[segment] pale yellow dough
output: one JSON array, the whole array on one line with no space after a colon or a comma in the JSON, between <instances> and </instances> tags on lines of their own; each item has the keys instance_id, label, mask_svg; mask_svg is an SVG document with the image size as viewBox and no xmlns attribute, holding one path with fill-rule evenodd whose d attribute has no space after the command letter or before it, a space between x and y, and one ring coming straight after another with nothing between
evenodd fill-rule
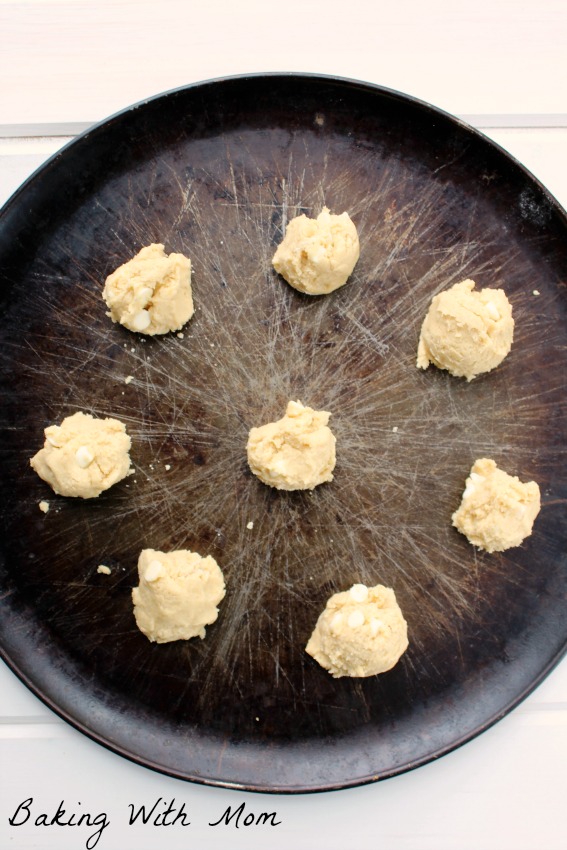
<instances>
[{"instance_id":1,"label":"pale yellow dough","mask_svg":"<svg viewBox=\"0 0 567 850\"><path fill-rule=\"evenodd\" d=\"M460 506L452 517L452 523L472 544L489 552L500 552L518 546L531 534L534 521L540 510L540 487L533 481L523 483L515 476L511 476L498 468L494 460L483 458L474 463L465 484L465 488Z\"/></svg>"},{"instance_id":2,"label":"pale yellow dough","mask_svg":"<svg viewBox=\"0 0 567 850\"><path fill-rule=\"evenodd\" d=\"M132 589L132 598L137 626L151 642L163 643L196 637L205 638L205 627L217 621L219 604L225 596L225 584L223 574L214 558L210 556L203 557L197 553L186 550L179 550L166 553L151 549L141 551L138 562L139 586Z\"/></svg>"},{"instance_id":3,"label":"pale yellow dough","mask_svg":"<svg viewBox=\"0 0 567 850\"><path fill-rule=\"evenodd\" d=\"M358 235L354 224L346 212L339 215L332 214L325 206L316 219L311 219L303 214L291 220L287 225L284 238L278 247L272 261L274 268L292 286L302 292L312 295L327 294L344 285L350 276L359 257L360 251Z\"/></svg>"},{"instance_id":4,"label":"pale yellow dough","mask_svg":"<svg viewBox=\"0 0 567 850\"><path fill-rule=\"evenodd\" d=\"M148 335L163 334L181 329L194 313L191 283L191 261L181 253L166 254L162 244L152 244L141 249L135 257L122 265L107 278L103 291L103 297L110 311L110 317L130 330Z\"/></svg>"},{"instance_id":5,"label":"pale yellow dough","mask_svg":"<svg viewBox=\"0 0 567 850\"><path fill-rule=\"evenodd\" d=\"M123 423L113 418L98 419L89 414L79 412L63 419L61 425L52 425L44 429L45 438L44 447L29 461L32 467L52 488L58 495L86 498L94 498L127 476L130 470L129 451L132 443Z\"/></svg>"},{"instance_id":6,"label":"pale yellow dough","mask_svg":"<svg viewBox=\"0 0 567 850\"><path fill-rule=\"evenodd\" d=\"M431 363L457 377L465 377L469 382L480 374L489 372L500 364L509 352L513 341L514 323L511 306L503 290L486 288L476 292L474 280L465 280L433 297L431 304L422 325L417 354L417 368L426 369Z\"/></svg>"},{"instance_id":7,"label":"pale yellow dough","mask_svg":"<svg viewBox=\"0 0 567 850\"><path fill-rule=\"evenodd\" d=\"M367 677L388 671L395 665L408 646L407 625L392 589L379 585L369 588L362 584L355 584L350 590L335 594L329 599L306 646L306 652L335 677Z\"/></svg>"},{"instance_id":8,"label":"pale yellow dough","mask_svg":"<svg viewBox=\"0 0 567 850\"><path fill-rule=\"evenodd\" d=\"M283 490L311 490L322 483L332 481L336 459L335 452L336 439L327 424L331 413L324 411L316 411L297 402L289 401L283 419L250 429L247 447L248 463L253 473L267 485Z\"/></svg>"}]
</instances>

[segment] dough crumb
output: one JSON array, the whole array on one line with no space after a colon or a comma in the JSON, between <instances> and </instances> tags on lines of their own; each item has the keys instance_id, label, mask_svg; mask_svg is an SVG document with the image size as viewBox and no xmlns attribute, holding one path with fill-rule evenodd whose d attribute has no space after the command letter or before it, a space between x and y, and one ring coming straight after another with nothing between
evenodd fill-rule
<instances>
[{"instance_id":1,"label":"dough crumb","mask_svg":"<svg viewBox=\"0 0 567 850\"><path fill-rule=\"evenodd\" d=\"M354 224L346 211L340 215L331 214L325 206L316 219L311 219L303 214L292 219L287 225L284 238L276 250L272 262L274 268L292 287L306 294L315 295L327 294L344 285L351 274L359 258L360 250L358 234Z\"/></svg>"},{"instance_id":2,"label":"dough crumb","mask_svg":"<svg viewBox=\"0 0 567 850\"><path fill-rule=\"evenodd\" d=\"M50 507L49 502L45 500L41 500L38 505L40 510L45 514L49 511Z\"/></svg>"},{"instance_id":3,"label":"dough crumb","mask_svg":"<svg viewBox=\"0 0 567 850\"><path fill-rule=\"evenodd\" d=\"M254 526L254 522L253 521L249 521L251 522L248 522L246 527L248 530L252 530Z\"/></svg>"},{"instance_id":4,"label":"dough crumb","mask_svg":"<svg viewBox=\"0 0 567 850\"><path fill-rule=\"evenodd\" d=\"M135 378L131 375L128 375L124 380L125 384L130 384L134 379Z\"/></svg>"},{"instance_id":5,"label":"dough crumb","mask_svg":"<svg viewBox=\"0 0 567 850\"><path fill-rule=\"evenodd\" d=\"M452 517L452 524L467 537L470 543L489 552L500 552L519 545L531 534L534 521L539 512L541 504L539 486L534 481L523 483L518 478L499 469L492 459L481 458L474 463L467 479L460 506Z\"/></svg>"},{"instance_id":6,"label":"dough crumb","mask_svg":"<svg viewBox=\"0 0 567 850\"><path fill-rule=\"evenodd\" d=\"M204 639L206 632L204 627L215 622L218 616L218 605L225 596L225 584L223 575L215 559L210 556L203 557L196 553L186 550L178 550L167 553L151 549L141 551L138 562L139 586L132 589L134 614L138 628L153 642L162 643L199 637Z\"/></svg>"},{"instance_id":7,"label":"dough crumb","mask_svg":"<svg viewBox=\"0 0 567 850\"><path fill-rule=\"evenodd\" d=\"M532 293L535 296L539 296L540 294L540 292L536 289L534 289Z\"/></svg>"},{"instance_id":8,"label":"dough crumb","mask_svg":"<svg viewBox=\"0 0 567 850\"><path fill-rule=\"evenodd\" d=\"M104 565L99 565L97 568L97 573L103 574L105 575L109 575L111 574L111 570L108 566Z\"/></svg>"},{"instance_id":9,"label":"dough crumb","mask_svg":"<svg viewBox=\"0 0 567 850\"><path fill-rule=\"evenodd\" d=\"M417 367L426 370L431 363L457 377L465 377L469 382L482 373L489 372L500 364L510 351L513 339L514 324L511 305L502 289L485 289L474 291L475 284L473 280L467 279L434 296L421 328L417 356Z\"/></svg>"},{"instance_id":10,"label":"dough crumb","mask_svg":"<svg viewBox=\"0 0 567 850\"><path fill-rule=\"evenodd\" d=\"M312 490L319 485L333 480L332 472L336 463L335 449L336 439L327 424L331 414L325 411L316 411L298 401L289 401L283 419L250 429L247 447L248 462L251 470L263 483L281 490Z\"/></svg>"},{"instance_id":11,"label":"dough crumb","mask_svg":"<svg viewBox=\"0 0 567 850\"><path fill-rule=\"evenodd\" d=\"M89 414L78 412L62 420L61 425L53 425L46 427L44 447L31 458L30 464L40 477L50 485L56 494L73 497L90 498L96 497L129 474L131 441L123 424L112 418L98 419Z\"/></svg>"},{"instance_id":12,"label":"dough crumb","mask_svg":"<svg viewBox=\"0 0 567 850\"><path fill-rule=\"evenodd\" d=\"M306 647L306 652L335 677L367 677L388 671L396 664L408 646L407 625L392 589L379 585L368 587L362 584L355 584L349 590L331 596L319 618Z\"/></svg>"},{"instance_id":13,"label":"dough crumb","mask_svg":"<svg viewBox=\"0 0 567 850\"><path fill-rule=\"evenodd\" d=\"M192 316L194 312L191 284L191 261L181 253L166 254L162 244L152 244L141 249L135 257L122 265L107 277L102 295L109 309L112 320L135 332L150 335L163 334L181 329Z\"/></svg>"}]
</instances>

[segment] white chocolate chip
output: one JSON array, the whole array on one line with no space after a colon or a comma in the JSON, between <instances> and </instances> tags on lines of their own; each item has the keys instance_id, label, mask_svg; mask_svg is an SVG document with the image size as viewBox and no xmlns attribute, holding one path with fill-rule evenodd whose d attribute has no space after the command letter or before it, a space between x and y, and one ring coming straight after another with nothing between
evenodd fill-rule
<instances>
[{"instance_id":1,"label":"white chocolate chip","mask_svg":"<svg viewBox=\"0 0 567 850\"><path fill-rule=\"evenodd\" d=\"M148 328L151 323L151 319L150 315L148 311L142 308L132 319L131 324L133 328L137 331L142 331Z\"/></svg>"},{"instance_id":2,"label":"white chocolate chip","mask_svg":"<svg viewBox=\"0 0 567 850\"><path fill-rule=\"evenodd\" d=\"M471 496L477 489L476 485L485 480L483 476L475 472L471 472L465 483L465 489L463 493L463 498L467 498Z\"/></svg>"},{"instance_id":3,"label":"white chocolate chip","mask_svg":"<svg viewBox=\"0 0 567 850\"><path fill-rule=\"evenodd\" d=\"M105 575L109 575L111 574L111 570L108 566L104 565L99 565L97 568L97 573L103 574Z\"/></svg>"},{"instance_id":4,"label":"white chocolate chip","mask_svg":"<svg viewBox=\"0 0 567 850\"><path fill-rule=\"evenodd\" d=\"M340 612L334 613L334 615L330 623L330 627L333 632L339 630L343 620L343 616Z\"/></svg>"},{"instance_id":5,"label":"white chocolate chip","mask_svg":"<svg viewBox=\"0 0 567 850\"><path fill-rule=\"evenodd\" d=\"M57 448L61 447L61 443L60 443L55 435L50 434L46 436L47 441L54 447Z\"/></svg>"},{"instance_id":6,"label":"white chocolate chip","mask_svg":"<svg viewBox=\"0 0 567 850\"><path fill-rule=\"evenodd\" d=\"M365 619L364 613L360 610L354 610L349 614L348 619L348 626L353 629L360 627L364 623Z\"/></svg>"},{"instance_id":7,"label":"white chocolate chip","mask_svg":"<svg viewBox=\"0 0 567 850\"><path fill-rule=\"evenodd\" d=\"M254 525L253 521L249 521L251 522L248 522L246 527L248 530L252 530L254 526Z\"/></svg>"},{"instance_id":8,"label":"white chocolate chip","mask_svg":"<svg viewBox=\"0 0 567 850\"><path fill-rule=\"evenodd\" d=\"M492 301L488 301L486 304L487 311L492 319L496 321L500 320L501 316L496 306Z\"/></svg>"},{"instance_id":9,"label":"white chocolate chip","mask_svg":"<svg viewBox=\"0 0 567 850\"><path fill-rule=\"evenodd\" d=\"M125 384L130 384L134 379L132 375L128 375L124 380Z\"/></svg>"},{"instance_id":10,"label":"white chocolate chip","mask_svg":"<svg viewBox=\"0 0 567 850\"><path fill-rule=\"evenodd\" d=\"M379 632L383 630L383 625L382 621L375 617L373 617L370 622L370 631L372 636L376 636Z\"/></svg>"},{"instance_id":11,"label":"white chocolate chip","mask_svg":"<svg viewBox=\"0 0 567 850\"><path fill-rule=\"evenodd\" d=\"M152 298L153 294L153 289L149 287L144 287L139 290L138 294L140 303L147 305L148 301Z\"/></svg>"},{"instance_id":12,"label":"white chocolate chip","mask_svg":"<svg viewBox=\"0 0 567 850\"><path fill-rule=\"evenodd\" d=\"M165 574L165 570L163 564L157 560L151 561L146 570L144 575L144 579L148 582L154 582Z\"/></svg>"},{"instance_id":13,"label":"white chocolate chip","mask_svg":"<svg viewBox=\"0 0 567 850\"><path fill-rule=\"evenodd\" d=\"M356 584L351 587L350 591L350 595L353 600L357 602L364 602L368 597L368 589L365 585L361 584Z\"/></svg>"},{"instance_id":14,"label":"white chocolate chip","mask_svg":"<svg viewBox=\"0 0 567 850\"><path fill-rule=\"evenodd\" d=\"M92 463L94 459L94 455L91 451L87 446L80 446L77 450L75 454L75 458L76 462L80 468L85 469Z\"/></svg>"}]
</instances>

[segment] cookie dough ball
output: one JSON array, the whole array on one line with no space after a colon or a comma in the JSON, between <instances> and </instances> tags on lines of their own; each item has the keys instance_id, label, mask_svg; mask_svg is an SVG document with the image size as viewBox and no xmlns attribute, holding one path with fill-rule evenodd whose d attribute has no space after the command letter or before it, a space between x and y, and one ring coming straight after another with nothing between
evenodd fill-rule
<instances>
[{"instance_id":1,"label":"cookie dough ball","mask_svg":"<svg viewBox=\"0 0 567 850\"><path fill-rule=\"evenodd\" d=\"M523 483L515 476L511 476L498 468L494 460L482 458L475 462L467 479L460 506L452 517L452 523L472 544L489 552L500 552L519 545L531 534L534 521L540 509L540 487L534 482Z\"/></svg>"},{"instance_id":2,"label":"cookie dough ball","mask_svg":"<svg viewBox=\"0 0 567 850\"><path fill-rule=\"evenodd\" d=\"M61 425L52 425L46 428L44 447L29 461L32 467L52 488L58 495L86 498L94 498L127 476L130 470L129 451L132 443L123 423L113 418L98 419L89 414L78 412L62 420Z\"/></svg>"},{"instance_id":3,"label":"cookie dough ball","mask_svg":"<svg viewBox=\"0 0 567 850\"><path fill-rule=\"evenodd\" d=\"M367 677L388 671L395 665L408 646L407 625L392 589L379 585L369 588L362 584L354 584L350 590L333 595L327 602L306 647L307 652L336 678L347 676L352 677Z\"/></svg>"},{"instance_id":4,"label":"cookie dough ball","mask_svg":"<svg viewBox=\"0 0 567 850\"><path fill-rule=\"evenodd\" d=\"M317 219L311 219L303 214L291 220L287 226L284 238L278 247L272 261L274 269L294 288L304 293L312 295L327 294L344 285L351 274L359 257L360 249L356 227L346 212L339 215L331 214L325 206Z\"/></svg>"},{"instance_id":5,"label":"cookie dough ball","mask_svg":"<svg viewBox=\"0 0 567 850\"><path fill-rule=\"evenodd\" d=\"M130 330L148 335L162 334L181 329L194 313L191 284L191 261L181 253L166 254L162 244L152 244L141 249L135 257L122 265L107 278L103 291L103 297L110 311L109 315L113 321L121 324Z\"/></svg>"},{"instance_id":6,"label":"cookie dough ball","mask_svg":"<svg viewBox=\"0 0 567 850\"><path fill-rule=\"evenodd\" d=\"M335 448L336 440L327 423L331 414L325 411L316 411L309 407L304 407L300 402L289 401L284 418L250 430L247 448L248 463L252 471L263 483L281 490L311 490L322 483L332 481L332 472L336 463Z\"/></svg>"},{"instance_id":7,"label":"cookie dough ball","mask_svg":"<svg viewBox=\"0 0 567 850\"><path fill-rule=\"evenodd\" d=\"M215 559L210 556L203 557L196 553L186 550L179 550L167 553L146 548L141 552L138 562L139 586L132 589L135 619L138 627L151 642L163 643L197 637L205 638L205 626L214 623L218 616L218 605L225 596L224 577Z\"/></svg>"},{"instance_id":8,"label":"cookie dough ball","mask_svg":"<svg viewBox=\"0 0 567 850\"><path fill-rule=\"evenodd\" d=\"M457 377L464 377L469 381L482 373L489 372L500 364L510 351L513 339L514 323L511 306L503 290L486 288L479 291L474 290L475 284L473 280L464 280L434 297L422 325L417 354L417 367L426 370L431 363Z\"/></svg>"}]
</instances>

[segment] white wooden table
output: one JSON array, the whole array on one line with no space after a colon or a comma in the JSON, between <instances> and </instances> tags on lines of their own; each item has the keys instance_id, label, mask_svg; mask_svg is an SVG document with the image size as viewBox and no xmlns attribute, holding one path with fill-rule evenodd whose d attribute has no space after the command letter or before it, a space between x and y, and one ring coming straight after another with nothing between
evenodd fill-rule
<instances>
[{"instance_id":1,"label":"white wooden table","mask_svg":"<svg viewBox=\"0 0 567 850\"><path fill-rule=\"evenodd\" d=\"M474 4L450 0L378 2L373 0L290 2L275 7L258 0L196 2L135 0L40 0L0 2L0 202L4 202L26 177L75 133L132 103L177 86L229 74L281 70L325 73L370 81L403 91L465 118L511 152L567 207L567 6L563 0L479 0ZM58 719L1 664L0 668L0 848L98 848L106 850L179 850L193 846L208 848L342 848L402 850L561 850L567 846L564 794L567 757L567 666L564 661L527 700L490 730L458 750L415 771L368 787L307 796L267 796L198 786L161 776L108 752ZM184 807L191 825L129 824L130 804L151 806L161 798L156 814L172 799ZM230 805L233 811L244 802L245 813L276 813L279 826L212 826ZM101 820L90 827L33 825L42 812L51 820L62 800L68 816L87 812ZM31 797L30 816L25 824L26 809L17 807ZM103 815L107 824L97 841Z\"/></svg>"}]
</instances>

